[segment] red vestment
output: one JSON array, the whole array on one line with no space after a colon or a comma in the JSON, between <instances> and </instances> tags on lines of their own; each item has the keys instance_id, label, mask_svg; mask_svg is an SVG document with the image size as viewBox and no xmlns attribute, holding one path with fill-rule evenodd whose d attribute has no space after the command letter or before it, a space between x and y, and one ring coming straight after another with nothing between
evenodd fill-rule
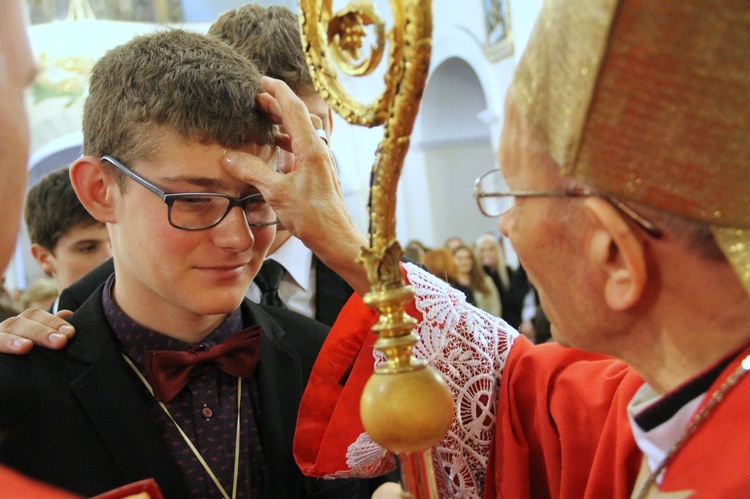
<instances>
[{"instance_id":1,"label":"red vestment","mask_svg":"<svg viewBox=\"0 0 750 499\"><path fill-rule=\"evenodd\" d=\"M552 344L533 346L522 336L514 342L502 371L502 381L497 397L496 420L485 482L476 484L476 490L466 494L508 498L539 497L594 498L631 497L643 456L633 438L626 407L644 381L624 363L606 357ZM355 297L342 312L318 359L301 405L295 442L295 455L304 473L315 476L365 475L377 471L378 467L358 468L347 460L347 450L364 432L359 416L359 396L373 369L372 345L376 336L370 330L376 316ZM746 457L746 449L750 442L750 419L746 418L745 394L750 395L750 376L744 376L727 394L667 467L660 491L695 491L694 497L747 497L750 493L750 462ZM709 389L701 407L750 353L750 346L733 360ZM422 321L422 316L412 304L408 312ZM435 467L438 472L445 468L438 460Z\"/></svg>"}]
</instances>

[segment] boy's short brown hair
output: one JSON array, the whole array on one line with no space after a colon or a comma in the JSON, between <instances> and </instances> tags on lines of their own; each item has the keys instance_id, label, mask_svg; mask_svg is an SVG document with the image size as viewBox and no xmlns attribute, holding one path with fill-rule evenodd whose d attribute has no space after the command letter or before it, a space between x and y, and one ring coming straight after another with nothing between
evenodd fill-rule
<instances>
[{"instance_id":1,"label":"boy's short brown hair","mask_svg":"<svg viewBox=\"0 0 750 499\"><path fill-rule=\"evenodd\" d=\"M78 226L86 227L91 225L100 223L86 210L77 197L69 177L69 168L62 168L47 175L31 188L26 197L24 216L30 241L45 248L53 254L59 240L63 236L72 228Z\"/></svg>"},{"instance_id":2,"label":"boy's short brown hair","mask_svg":"<svg viewBox=\"0 0 750 499\"><path fill-rule=\"evenodd\" d=\"M83 118L84 154L99 157L109 154L128 164L136 160L150 158L158 149L161 126L173 129L187 140L207 144L215 144L234 149L250 143L274 144L276 129L257 107L255 99L263 90L260 84L261 74L252 63L218 40L177 28L137 37L107 52L93 67ZM113 169L122 187L122 173Z\"/></svg>"},{"instance_id":3,"label":"boy's short brown hair","mask_svg":"<svg viewBox=\"0 0 750 499\"><path fill-rule=\"evenodd\" d=\"M288 8L280 6L263 7L256 4L248 4L241 7L225 12L209 28L208 34L221 40L230 45L243 56L253 61L262 74L282 80L298 95L307 95L315 92L313 83L303 50L297 16Z\"/></svg>"}]
</instances>

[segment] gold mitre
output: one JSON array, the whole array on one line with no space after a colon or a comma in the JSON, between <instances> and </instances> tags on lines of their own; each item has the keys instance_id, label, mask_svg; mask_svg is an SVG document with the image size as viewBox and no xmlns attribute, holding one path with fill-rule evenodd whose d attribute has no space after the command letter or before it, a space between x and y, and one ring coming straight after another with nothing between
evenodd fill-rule
<instances>
[{"instance_id":1,"label":"gold mitre","mask_svg":"<svg viewBox=\"0 0 750 499\"><path fill-rule=\"evenodd\" d=\"M545 3L515 75L512 87L520 111L545 141L564 173L578 178L607 193L710 224L717 239L745 285L750 291L750 8L745 0L550 0Z\"/></svg>"}]
</instances>

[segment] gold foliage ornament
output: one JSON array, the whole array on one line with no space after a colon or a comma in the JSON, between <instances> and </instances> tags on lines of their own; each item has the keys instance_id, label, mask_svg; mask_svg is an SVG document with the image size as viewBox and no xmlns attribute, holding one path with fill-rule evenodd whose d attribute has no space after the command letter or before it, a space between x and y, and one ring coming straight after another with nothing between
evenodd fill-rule
<instances>
[{"instance_id":1,"label":"gold foliage ornament","mask_svg":"<svg viewBox=\"0 0 750 499\"><path fill-rule=\"evenodd\" d=\"M359 260L366 268L371 290L363 300L381 314L373 329L380 336L374 347L384 352L387 359L369 380L362 395L361 414L364 427L374 441L397 454L401 460L404 488L415 497L437 497L430 447L440 442L452 422L453 407L451 394L440 374L412 356L412 349L418 338L413 331L416 321L405 313L405 306L413 297L413 290L404 283L399 264L403 252L395 237L396 190L428 73L431 51L432 11L431 2L423 0L389 0L394 26L388 31L370 0L356 0L334 14L331 0L300 0L300 22L303 46L317 92L349 123L371 127L384 125L384 136L378 147L371 176L370 207L370 247L362 249ZM371 105L364 104L349 96L337 77L338 70L350 76L370 75L382 61L387 45L388 55L385 88ZM375 43L367 49L363 44L372 37Z\"/></svg>"}]
</instances>

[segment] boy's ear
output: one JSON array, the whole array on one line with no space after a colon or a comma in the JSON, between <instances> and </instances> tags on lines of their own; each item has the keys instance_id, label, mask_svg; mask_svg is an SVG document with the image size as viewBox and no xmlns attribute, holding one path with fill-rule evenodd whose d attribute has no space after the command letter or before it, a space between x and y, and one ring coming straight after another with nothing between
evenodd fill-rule
<instances>
[{"instance_id":1,"label":"boy's ear","mask_svg":"<svg viewBox=\"0 0 750 499\"><path fill-rule=\"evenodd\" d=\"M100 222L109 223L115 223L115 199L119 189L110 168L102 163L98 158L90 156L83 156L74 162L70 168L70 179L78 198L89 213Z\"/></svg>"},{"instance_id":2,"label":"boy's ear","mask_svg":"<svg viewBox=\"0 0 750 499\"><path fill-rule=\"evenodd\" d=\"M627 222L618 210L602 198L590 197L583 201L584 207L592 223L592 232L586 243L587 256L600 270L604 278L604 297L607 304L614 310L625 310L633 306L644 296L647 277L647 268L642 237Z\"/></svg>"},{"instance_id":3,"label":"boy's ear","mask_svg":"<svg viewBox=\"0 0 750 499\"><path fill-rule=\"evenodd\" d=\"M32 255L44 273L49 276L54 276L55 273L54 256L50 250L37 243L32 243L31 250Z\"/></svg>"}]
</instances>

